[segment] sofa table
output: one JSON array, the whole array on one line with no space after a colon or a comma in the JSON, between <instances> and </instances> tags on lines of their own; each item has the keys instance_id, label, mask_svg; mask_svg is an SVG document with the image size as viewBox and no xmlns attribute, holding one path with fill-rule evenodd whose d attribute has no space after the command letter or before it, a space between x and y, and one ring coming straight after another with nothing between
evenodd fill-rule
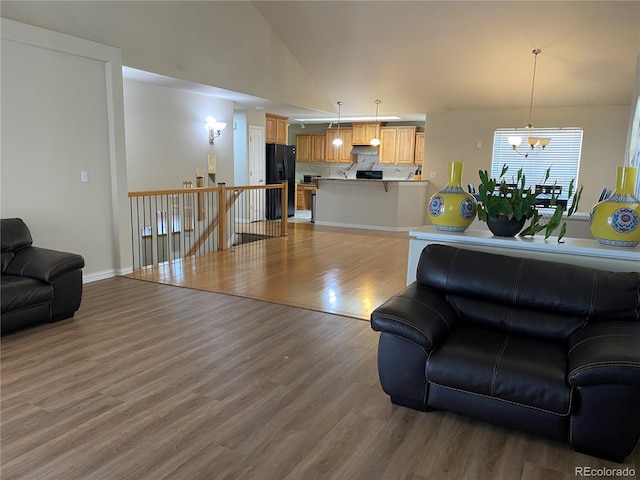
<instances>
[{"instance_id":1,"label":"sofa table","mask_svg":"<svg viewBox=\"0 0 640 480\"><path fill-rule=\"evenodd\" d=\"M409 231L410 240L409 247L407 277L407 285L415 280L418 261L423 248L429 244L443 244L467 249L514 256L543 259L613 271L640 271L640 247L632 248L605 246L601 245L594 239L563 238L563 243L557 243L557 237L551 237L546 241L542 235L537 235L533 237L496 237L490 231L473 230L469 229L464 232L446 232L437 230L434 226L424 226Z\"/></svg>"}]
</instances>

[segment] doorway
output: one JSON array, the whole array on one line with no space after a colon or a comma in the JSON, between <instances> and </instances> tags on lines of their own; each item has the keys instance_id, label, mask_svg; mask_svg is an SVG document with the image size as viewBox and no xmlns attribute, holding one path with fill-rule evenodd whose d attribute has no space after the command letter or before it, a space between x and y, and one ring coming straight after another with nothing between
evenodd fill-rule
<instances>
[{"instance_id":1,"label":"doorway","mask_svg":"<svg viewBox=\"0 0 640 480\"><path fill-rule=\"evenodd\" d=\"M265 131L264 127L251 125L249 127L249 149L248 153L249 175L249 185L254 186L264 185L266 176L265 153ZM260 221L264 220L265 212L265 194L264 190L252 190L250 193L249 205L250 215L250 222Z\"/></svg>"}]
</instances>

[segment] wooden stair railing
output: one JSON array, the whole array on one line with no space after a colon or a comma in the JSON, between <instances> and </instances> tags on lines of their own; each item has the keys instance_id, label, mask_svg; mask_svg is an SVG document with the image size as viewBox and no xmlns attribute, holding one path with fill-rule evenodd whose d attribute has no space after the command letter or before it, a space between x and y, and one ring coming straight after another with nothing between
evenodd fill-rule
<instances>
[{"instance_id":1,"label":"wooden stair railing","mask_svg":"<svg viewBox=\"0 0 640 480\"><path fill-rule=\"evenodd\" d=\"M145 263L149 255L155 259L154 248L158 249L156 242L160 235L165 236L169 233L178 233L174 230L176 221L180 223L183 230L183 239L178 243L187 247L184 235L186 231L195 233L196 229L182 225L187 215L191 215L191 220L201 224L205 218L205 196L210 195L215 198L217 192L217 205L211 204L210 213L218 215L211 220L206 229L186 253L180 247L181 253L171 250L169 256L162 261L170 260L171 252L182 258L196 256L218 228L218 251L227 249L227 234L229 213L243 193L252 190L281 190L281 203L280 236L288 236L287 205L288 182L278 184L227 187L223 182L212 188L193 188L129 192L131 215L133 262L141 267L152 263ZM167 215L166 211L173 206L172 196L182 195L185 203L190 198L191 213L187 214L183 211L183 216L175 218L175 214ZM141 240L148 240L152 243L145 247ZM159 213L165 216L158 218ZM151 249L149 254L147 248Z\"/></svg>"},{"instance_id":2,"label":"wooden stair railing","mask_svg":"<svg viewBox=\"0 0 640 480\"><path fill-rule=\"evenodd\" d=\"M218 249L222 250L226 249L226 218L227 214L239 197L242 192L238 189L234 189L232 197L226 203L224 214L221 214L220 210L218 211L218 215L210 224L200 237L194 244L188 252L187 256L194 256L217 227L219 227L218 244ZM227 190L225 184L219 184L220 188L218 192L218 205L225 205L225 199Z\"/></svg>"},{"instance_id":3,"label":"wooden stair railing","mask_svg":"<svg viewBox=\"0 0 640 480\"><path fill-rule=\"evenodd\" d=\"M224 183L219 184L218 197L218 205L226 205L224 215L219 210L217 218L215 218L188 252L186 256L194 256L213 232L218 228L218 250L226 250L226 245L227 227L226 223L227 215L230 210L244 191L262 189L281 189L281 212L284 212L281 217L281 236L288 236L288 230L287 213L288 207L288 182L284 181L277 185L234 187L233 194L225 204L228 189Z\"/></svg>"}]
</instances>

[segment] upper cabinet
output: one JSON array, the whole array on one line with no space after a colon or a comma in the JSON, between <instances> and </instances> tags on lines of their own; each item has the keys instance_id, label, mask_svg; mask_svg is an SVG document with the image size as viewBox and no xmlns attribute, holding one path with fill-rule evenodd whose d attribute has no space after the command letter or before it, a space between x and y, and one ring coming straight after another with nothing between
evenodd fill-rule
<instances>
[{"instance_id":1,"label":"upper cabinet","mask_svg":"<svg viewBox=\"0 0 640 480\"><path fill-rule=\"evenodd\" d=\"M330 128L325 130L325 161L335 163L351 163L352 161L351 151L353 146L353 133L351 128L340 128L340 137L343 142L342 146L336 148L333 144L333 140L338 137L338 128Z\"/></svg>"},{"instance_id":2,"label":"upper cabinet","mask_svg":"<svg viewBox=\"0 0 640 480\"><path fill-rule=\"evenodd\" d=\"M424 161L425 136L424 131L416 133L414 163L418 165L422 165Z\"/></svg>"},{"instance_id":3,"label":"upper cabinet","mask_svg":"<svg viewBox=\"0 0 640 480\"><path fill-rule=\"evenodd\" d=\"M266 128L265 137L266 135L266 143L287 144L288 140L288 125L287 120L289 118L270 114L265 114Z\"/></svg>"},{"instance_id":4,"label":"upper cabinet","mask_svg":"<svg viewBox=\"0 0 640 480\"><path fill-rule=\"evenodd\" d=\"M353 135L352 142L353 145L368 145L373 138L379 138L380 134L380 123L356 123L358 122L352 124Z\"/></svg>"},{"instance_id":5,"label":"upper cabinet","mask_svg":"<svg viewBox=\"0 0 640 480\"><path fill-rule=\"evenodd\" d=\"M365 124L361 122L357 128L348 127L339 129L339 133L343 143L341 147L335 147L332 142L338 137L338 128L326 128L324 133L296 134L296 162L305 162L353 163L354 157L351 153L353 146L363 144L362 139L373 135L381 140L378 160L380 164L422 164L424 159L424 146L425 136L424 132L417 133L417 126L381 126L377 124L367 124L380 128L378 133L373 127L367 131L360 128ZM358 142L354 141L355 135L360 135ZM370 138L365 144L369 145Z\"/></svg>"},{"instance_id":6,"label":"upper cabinet","mask_svg":"<svg viewBox=\"0 0 640 480\"><path fill-rule=\"evenodd\" d=\"M416 132L416 126L400 126L396 127L381 127L380 132L380 138L381 142L379 154L379 162L382 164L413 164L415 156Z\"/></svg>"},{"instance_id":7,"label":"upper cabinet","mask_svg":"<svg viewBox=\"0 0 640 480\"><path fill-rule=\"evenodd\" d=\"M296 136L296 161L301 162L325 162L325 134L300 134Z\"/></svg>"},{"instance_id":8,"label":"upper cabinet","mask_svg":"<svg viewBox=\"0 0 640 480\"><path fill-rule=\"evenodd\" d=\"M325 162L325 134L312 134L311 137L311 153L310 162Z\"/></svg>"},{"instance_id":9,"label":"upper cabinet","mask_svg":"<svg viewBox=\"0 0 640 480\"><path fill-rule=\"evenodd\" d=\"M296 162L309 162L311 155L311 135L296 135Z\"/></svg>"}]
</instances>

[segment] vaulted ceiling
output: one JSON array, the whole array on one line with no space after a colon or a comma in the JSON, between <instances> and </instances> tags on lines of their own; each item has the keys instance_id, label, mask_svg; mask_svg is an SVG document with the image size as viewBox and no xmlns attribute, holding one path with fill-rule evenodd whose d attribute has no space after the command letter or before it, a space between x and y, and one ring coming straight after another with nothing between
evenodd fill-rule
<instances>
[{"instance_id":1,"label":"vaulted ceiling","mask_svg":"<svg viewBox=\"0 0 640 480\"><path fill-rule=\"evenodd\" d=\"M530 100L534 56L531 50L539 48L534 102L535 108L552 107L630 105L632 98L640 49L640 0L620 1L485 1L481 0L351 1L140 1L55 1L31 2L2 0L2 16L122 48L124 64L149 72L137 72L144 80L232 100L237 109L255 109L299 119L336 117L338 100L343 102L342 116L374 115L376 98L381 100L379 115L396 115L406 119L422 119L433 111L527 108Z\"/></svg>"},{"instance_id":2,"label":"vaulted ceiling","mask_svg":"<svg viewBox=\"0 0 640 480\"><path fill-rule=\"evenodd\" d=\"M253 4L332 103L343 101L342 115L374 114L374 99L381 99L380 114L413 117L436 111L529 107L535 47L543 51L538 57L534 99L536 107L618 105L631 104L637 59L640 51L640 1L537 1L257 1ZM283 109L277 113L304 118L318 117L317 112L286 111L286 106L272 106L271 110Z\"/></svg>"}]
</instances>

